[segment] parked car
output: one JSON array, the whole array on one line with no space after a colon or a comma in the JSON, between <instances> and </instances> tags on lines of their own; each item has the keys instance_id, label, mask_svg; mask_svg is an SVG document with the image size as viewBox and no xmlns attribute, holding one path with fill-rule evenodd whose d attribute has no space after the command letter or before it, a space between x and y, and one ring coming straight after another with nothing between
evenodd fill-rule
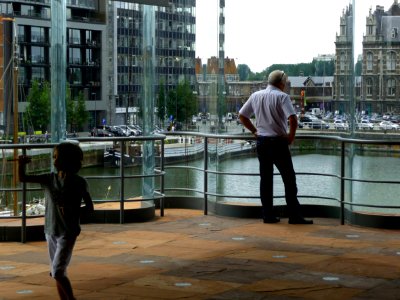
<instances>
[{"instance_id":1,"label":"parked car","mask_svg":"<svg viewBox=\"0 0 400 300\"><path fill-rule=\"evenodd\" d=\"M303 127L307 126L313 129L312 124L314 121L316 122L320 121L317 117L309 115L301 115L299 118L299 128L303 128Z\"/></svg>"},{"instance_id":2,"label":"parked car","mask_svg":"<svg viewBox=\"0 0 400 300\"><path fill-rule=\"evenodd\" d=\"M133 135L138 136L142 134L142 131L138 130L134 125L127 125L127 129L128 127L130 131L131 130L132 133L133 131ZM131 133L130 135L132 135Z\"/></svg>"},{"instance_id":3,"label":"parked car","mask_svg":"<svg viewBox=\"0 0 400 300\"><path fill-rule=\"evenodd\" d=\"M103 137L110 137L114 136L114 134L107 130L103 129L101 129L97 128L93 130L91 134L92 136Z\"/></svg>"},{"instance_id":4,"label":"parked car","mask_svg":"<svg viewBox=\"0 0 400 300\"><path fill-rule=\"evenodd\" d=\"M138 125L128 125L129 127L135 129L138 134L136 135L143 135L143 131L141 127Z\"/></svg>"},{"instance_id":5,"label":"parked car","mask_svg":"<svg viewBox=\"0 0 400 300\"><path fill-rule=\"evenodd\" d=\"M374 124L367 120L361 120L361 122L357 123L357 127L358 129L369 130L373 130L374 126Z\"/></svg>"},{"instance_id":6,"label":"parked car","mask_svg":"<svg viewBox=\"0 0 400 300\"><path fill-rule=\"evenodd\" d=\"M349 128L349 127L348 123L340 119L338 119L334 121L333 125L336 130L348 130Z\"/></svg>"},{"instance_id":7,"label":"parked car","mask_svg":"<svg viewBox=\"0 0 400 300\"><path fill-rule=\"evenodd\" d=\"M122 129L124 136L133 136L135 135L135 131L134 131L131 129L126 125L115 125L118 127Z\"/></svg>"},{"instance_id":8,"label":"parked car","mask_svg":"<svg viewBox=\"0 0 400 300\"><path fill-rule=\"evenodd\" d=\"M313 120L309 125L310 128L315 129L329 129L329 124L324 121L320 120Z\"/></svg>"},{"instance_id":9,"label":"parked car","mask_svg":"<svg viewBox=\"0 0 400 300\"><path fill-rule=\"evenodd\" d=\"M124 131L122 130L123 129L117 126L110 126L109 129L110 132L114 134L114 136L125 136Z\"/></svg>"},{"instance_id":10,"label":"parked car","mask_svg":"<svg viewBox=\"0 0 400 300\"><path fill-rule=\"evenodd\" d=\"M394 123L390 121L382 121L379 125L380 129L385 130L399 130L399 125Z\"/></svg>"}]
</instances>

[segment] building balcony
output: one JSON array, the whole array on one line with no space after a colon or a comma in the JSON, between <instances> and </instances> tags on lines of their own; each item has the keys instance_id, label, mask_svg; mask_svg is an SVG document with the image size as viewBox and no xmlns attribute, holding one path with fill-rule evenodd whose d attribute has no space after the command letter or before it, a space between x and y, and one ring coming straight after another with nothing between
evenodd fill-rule
<instances>
[{"instance_id":1,"label":"building balcony","mask_svg":"<svg viewBox=\"0 0 400 300\"><path fill-rule=\"evenodd\" d=\"M292 225L287 222L285 204L281 205L282 192L278 182L275 195L276 207L282 222L275 224L263 224L259 216L257 168L228 169L232 162L242 159L257 161L250 135L216 135L188 132L174 132L167 135L146 136L127 138L78 138L85 153L85 166L96 165L102 160L104 148L120 145L121 153L130 155L139 170L143 164L141 145L147 140L153 140L156 166L153 176L156 183L154 196L150 199L142 196L140 186L135 183L144 179L140 172L131 172L136 166L121 160L110 176L103 172L80 173L88 180L90 186L103 182L91 191L97 209L91 220L84 220L69 273L77 298L109 296L110 300L137 294L142 299L148 299L171 293L176 297L234 299L238 297L253 299L261 297L283 297L343 299L396 299L399 291L397 262L400 254L398 239L400 208L397 202L388 205L386 194L378 194L372 203L361 197L364 189L384 185L386 193L396 192L400 184L394 168L387 176L370 179L357 173L359 154L371 151L374 155L374 172L378 173L380 157L385 154L396 157L400 142L395 134L386 140L352 139L335 136L299 135L292 149L295 158L302 150L312 154L316 165L314 170L306 163L306 170L298 170L299 198L306 216L314 219L314 225ZM40 187L19 184L15 187L2 187L3 195L18 195L17 214L1 218L3 241L0 251L0 274L4 279L2 283L2 297L13 299L23 292L35 297L56 296L56 288L49 288L47 253L43 235L43 215L27 215L27 210L33 206L26 201L40 192ZM19 149L20 153L40 156L45 162L36 161L38 167L50 167L51 144L26 144L10 145L2 144L4 171L12 165L13 149ZM336 188L330 196L324 195L324 190L312 189L319 184L314 180L327 177ZM326 155L327 147L334 158L326 158L323 166L318 163L319 155ZM239 195L230 185L235 177L240 179ZM24 243L18 244L8 242L11 235ZM365 172L371 165L362 164ZM228 191L221 189L221 185L228 186ZM253 184L246 185L248 176ZM177 175L187 179L184 183Z\"/></svg>"}]
</instances>

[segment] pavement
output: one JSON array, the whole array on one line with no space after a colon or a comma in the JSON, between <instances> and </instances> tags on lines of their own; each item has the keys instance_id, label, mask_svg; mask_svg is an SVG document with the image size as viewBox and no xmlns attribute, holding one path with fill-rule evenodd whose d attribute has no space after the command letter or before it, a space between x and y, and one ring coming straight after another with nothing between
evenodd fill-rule
<instances>
[{"instance_id":1,"label":"pavement","mask_svg":"<svg viewBox=\"0 0 400 300\"><path fill-rule=\"evenodd\" d=\"M400 231L365 228L339 224L337 219L314 218L314 225L289 225L286 218L277 224L263 224L259 219L244 219L202 214L202 210L166 209L164 217L157 217L150 222L123 224L82 224L82 232L77 241L69 271L76 298L80 300L88 299L142 299L302 299L400 299ZM53 279L49 277L48 259L45 242L1 242L0 247L0 299L58 299Z\"/></svg>"}]
</instances>

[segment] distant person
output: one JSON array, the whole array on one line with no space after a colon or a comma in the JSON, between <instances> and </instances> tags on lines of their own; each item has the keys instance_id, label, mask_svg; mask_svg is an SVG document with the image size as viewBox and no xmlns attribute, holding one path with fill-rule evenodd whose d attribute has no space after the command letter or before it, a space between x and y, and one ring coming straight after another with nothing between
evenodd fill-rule
<instances>
[{"instance_id":1,"label":"distant person","mask_svg":"<svg viewBox=\"0 0 400 300\"><path fill-rule=\"evenodd\" d=\"M25 165L31 161L31 157L27 156L19 156L19 177L21 182L26 182L39 183L44 188L45 194L45 224L44 229L47 242L50 259L51 276L55 279L58 292L60 299L75 299L73 293L72 287L67 274L67 268L71 259L74 246L77 238L81 231L80 222L81 209L85 213L93 212L94 208L86 180L77 174L81 167L83 157L83 153L81 149L77 144L69 143L61 143L54 148L53 155L53 162L56 172L53 172L40 175L27 175L25 172ZM86 205L81 208L82 199Z\"/></svg>"},{"instance_id":2,"label":"distant person","mask_svg":"<svg viewBox=\"0 0 400 300\"><path fill-rule=\"evenodd\" d=\"M239 111L239 118L243 125L257 137L257 153L259 161L260 175L260 194L262 205L263 223L276 223L281 220L274 214L273 207L273 166L275 165L280 172L285 188L285 197L288 209L289 219L289 224L313 224L313 220L305 220L301 212L301 207L297 197L296 175L293 166L289 145L293 143L298 124L296 115L289 95L283 92L286 85L287 77L283 71L275 70L270 73L268 79L268 86L266 89L253 93ZM249 118L255 114L256 125L255 127ZM288 127L288 119L289 121L289 132L287 131Z\"/></svg>"}]
</instances>

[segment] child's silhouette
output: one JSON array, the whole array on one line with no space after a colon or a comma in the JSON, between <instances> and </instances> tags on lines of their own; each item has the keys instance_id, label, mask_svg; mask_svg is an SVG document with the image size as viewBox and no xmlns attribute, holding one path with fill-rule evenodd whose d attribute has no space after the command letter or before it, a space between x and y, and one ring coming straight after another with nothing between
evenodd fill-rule
<instances>
[{"instance_id":1,"label":"child's silhouette","mask_svg":"<svg viewBox=\"0 0 400 300\"><path fill-rule=\"evenodd\" d=\"M53 155L53 163L56 171L54 172L38 175L27 175L25 172L25 165L31 161L31 157L27 156L19 156L19 177L21 182L28 182L39 183L44 188L45 194L45 232L49 253L51 265L51 275L56 281L58 293L61 299L74 299L72 287L67 275L66 271L69 264L77 237L81 230L80 226L81 204L83 199L85 203L84 212L88 213L93 211L93 203L89 192L87 183L85 179L77 174L81 167L83 158L83 153L81 149L78 145L64 142L58 145L54 148Z\"/></svg>"}]
</instances>

